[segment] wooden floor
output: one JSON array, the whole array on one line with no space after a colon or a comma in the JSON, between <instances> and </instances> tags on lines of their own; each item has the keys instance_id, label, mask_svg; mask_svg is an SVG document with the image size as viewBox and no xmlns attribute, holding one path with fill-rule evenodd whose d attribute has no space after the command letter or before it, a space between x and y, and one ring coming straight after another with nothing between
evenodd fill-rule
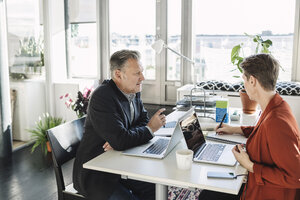
<instances>
[{"instance_id":1,"label":"wooden floor","mask_svg":"<svg viewBox=\"0 0 300 200\"><path fill-rule=\"evenodd\" d=\"M52 166L52 162L51 155L49 154L45 156L42 154L40 148L36 149L38 150L32 154L30 153L31 145L15 151L10 159L0 159L0 199L3 200L53 200L57 199L55 176ZM70 180L70 176L66 176ZM67 166L71 169L71 166ZM72 170L66 170L67 172Z\"/></svg>"},{"instance_id":2,"label":"wooden floor","mask_svg":"<svg viewBox=\"0 0 300 200\"><path fill-rule=\"evenodd\" d=\"M10 159L6 159L0 158L0 200L57 200L57 192L55 176L52 164L51 154L49 153L45 156L42 154L40 148L37 148L35 152L31 154L31 150L32 144L19 149L15 151ZM73 160L64 166L63 171L66 184L70 183L72 179L72 172ZM145 106L149 113L149 116L151 116L162 106L154 105L145 105ZM167 108L166 115L172 111L172 106L163 106Z\"/></svg>"}]
</instances>

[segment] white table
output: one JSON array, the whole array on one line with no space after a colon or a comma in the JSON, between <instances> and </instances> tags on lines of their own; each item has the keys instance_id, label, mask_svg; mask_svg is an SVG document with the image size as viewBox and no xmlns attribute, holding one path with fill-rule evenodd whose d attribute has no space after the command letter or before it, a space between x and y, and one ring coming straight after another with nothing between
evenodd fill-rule
<instances>
[{"instance_id":1,"label":"white table","mask_svg":"<svg viewBox=\"0 0 300 200\"><path fill-rule=\"evenodd\" d=\"M240 125L247 126L254 126L257 122L259 118L260 112L260 110L258 110L253 114L244 114L240 108L231 108L230 106L229 111L230 116L234 111L237 111L240 117L238 121L231 121L229 115L229 120L228 124L232 125L233 126L242 126ZM215 122L215 120L211 118L204 118L201 114L197 113L198 117L202 130L206 131L210 131L214 130L215 126L216 128L218 124L219 126L219 122ZM174 112L176 112L175 110ZM212 116L214 116L213 114Z\"/></svg>"},{"instance_id":2,"label":"white table","mask_svg":"<svg viewBox=\"0 0 300 200\"><path fill-rule=\"evenodd\" d=\"M230 167L218 165L207 164L193 163L191 169L186 171L177 169L175 154L176 149L184 148L183 142L180 142L172 151L168 156L161 160L159 159L153 159L122 155L121 152L112 150L104 153L87 162L82 166L85 168L99 171L122 175L122 178L126 178L143 181L154 183L156 184L156 200L167 200L167 186L174 186L192 189L198 188L233 194L238 194L243 181L243 177L239 177L236 179L231 180L219 179L207 179L207 171L223 171L233 172L236 174L244 174L247 172L245 168L241 167L238 163L235 167Z\"/></svg>"}]
</instances>

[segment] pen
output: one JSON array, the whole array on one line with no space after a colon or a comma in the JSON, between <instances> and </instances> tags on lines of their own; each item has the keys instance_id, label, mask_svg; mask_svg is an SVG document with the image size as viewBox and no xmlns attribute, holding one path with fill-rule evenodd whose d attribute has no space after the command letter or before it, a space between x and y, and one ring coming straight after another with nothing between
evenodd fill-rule
<instances>
[{"instance_id":1,"label":"pen","mask_svg":"<svg viewBox=\"0 0 300 200\"><path fill-rule=\"evenodd\" d=\"M227 114L228 113L225 113L218 127L219 128L221 128L222 124L224 121Z\"/></svg>"},{"instance_id":2,"label":"pen","mask_svg":"<svg viewBox=\"0 0 300 200\"><path fill-rule=\"evenodd\" d=\"M240 152L238 148L238 144L237 146L236 144L235 149L239 154Z\"/></svg>"}]
</instances>

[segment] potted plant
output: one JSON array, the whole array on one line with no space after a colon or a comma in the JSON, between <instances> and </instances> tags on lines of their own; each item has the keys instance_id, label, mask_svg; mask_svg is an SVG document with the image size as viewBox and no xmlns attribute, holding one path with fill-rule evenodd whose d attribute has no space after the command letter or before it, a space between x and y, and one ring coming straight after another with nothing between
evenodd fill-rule
<instances>
[{"instance_id":1,"label":"potted plant","mask_svg":"<svg viewBox=\"0 0 300 200\"><path fill-rule=\"evenodd\" d=\"M50 144L49 143L46 133L47 130L66 122L61 118L57 117L53 117L46 113L47 114L43 114L43 117L39 117L39 121L36 122L36 127L33 129L26 130L31 133L32 133L32 137L35 141L35 143L32 148L31 151L32 153L40 144L42 151L46 154L48 153L46 152L51 152Z\"/></svg>"},{"instance_id":2,"label":"potted plant","mask_svg":"<svg viewBox=\"0 0 300 200\"><path fill-rule=\"evenodd\" d=\"M14 63L12 67L10 67L10 73L11 77L16 78L31 78L42 75L44 64L44 51L43 42L41 39L37 39L34 37L26 37L19 41L20 45L20 47L15 58L15 59Z\"/></svg>"},{"instance_id":3,"label":"potted plant","mask_svg":"<svg viewBox=\"0 0 300 200\"><path fill-rule=\"evenodd\" d=\"M243 73L243 69L240 66L244 59L245 58L243 48L244 43L242 43L233 47L231 53L231 62L232 64L237 66L238 67L234 70L238 70L241 73ZM272 45L272 41L269 39L265 40L264 41L260 35L256 35L252 36L245 33L246 36L250 37L255 44L256 44L255 53L255 54L260 53L271 53L269 49ZM243 108L243 112L247 114L252 114L256 112L257 104L257 102L250 100L245 90L246 89L243 89L239 91ZM241 76L235 76L234 77L238 78Z\"/></svg>"},{"instance_id":4,"label":"potted plant","mask_svg":"<svg viewBox=\"0 0 300 200\"><path fill-rule=\"evenodd\" d=\"M80 118L87 114L87 110L89 101L93 90L92 86L91 88L85 88L82 94L81 90L77 92L77 96L76 100L74 100L72 99L70 94L68 93L64 95L60 96L60 99L64 100L67 107L67 108L71 108L76 114L78 118Z\"/></svg>"}]
</instances>

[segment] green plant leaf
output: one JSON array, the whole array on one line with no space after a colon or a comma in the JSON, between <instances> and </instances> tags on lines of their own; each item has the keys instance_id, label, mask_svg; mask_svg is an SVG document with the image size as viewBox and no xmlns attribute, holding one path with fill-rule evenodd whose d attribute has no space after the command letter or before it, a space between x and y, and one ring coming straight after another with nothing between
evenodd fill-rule
<instances>
[{"instance_id":1,"label":"green plant leaf","mask_svg":"<svg viewBox=\"0 0 300 200\"><path fill-rule=\"evenodd\" d=\"M273 44L271 40L268 39L262 42L262 43L270 45L268 47L272 46L272 44Z\"/></svg>"},{"instance_id":2,"label":"green plant leaf","mask_svg":"<svg viewBox=\"0 0 300 200\"><path fill-rule=\"evenodd\" d=\"M41 144L41 141L37 140L33 146L31 150L31 153L33 153L33 152L36 148L37 147Z\"/></svg>"},{"instance_id":3,"label":"green plant leaf","mask_svg":"<svg viewBox=\"0 0 300 200\"><path fill-rule=\"evenodd\" d=\"M35 147L41 146L42 152L45 152L43 153L47 154L47 147L46 143L48 140L46 133L47 130L59 125L65 122L66 121L61 118L54 117L47 115L49 114L44 114L43 118L39 118L41 119L36 123L36 127L33 129L27 129L27 131L31 133L31 137L35 140L35 143L32 148L31 151L32 152L37 148Z\"/></svg>"},{"instance_id":4,"label":"green plant leaf","mask_svg":"<svg viewBox=\"0 0 300 200\"><path fill-rule=\"evenodd\" d=\"M255 52L256 55L259 51L259 47L260 45L259 41L256 45Z\"/></svg>"},{"instance_id":5,"label":"green plant leaf","mask_svg":"<svg viewBox=\"0 0 300 200\"><path fill-rule=\"evenodd\" d=\"M272 45L273 44L271 40L270 39L264 40L263 39L260 35L250 35L246 33L243 33L247 36L252 39L256 46L255 51L256 54L260 52L261 53L266 53L271 54L271 52L269 49ZM242 55L243 57L240 56L240 51L244 52L243 51L243 43L242 43L238 45L237 45L232 48L231 55L231 63L234 65L236 65L238 70L242 73L244 72L240 66L241 62L242 63L244 55ZM281 65L280 68L284 71L283 67Z\"/></svg>"},{"instance_id":6,"label":"green plant leaf","mask_svg":"<svg viewBox=\"0 0 300 200\"><path fill-rule=\"evenodd\" d=\"M236 61L239 56L241 48L241 47L240 43L239 45L237 45L232 48L231 55L231 60L232 64L235 64Z\"/></svg>"},{"instance_id":7,"label":"green plant leaf","mask_svg":"<svg viewBox=\"0 0 300 200\"><path fill-rule=\"evenodd\" d=\"M239 60L237 64L237 67L241 74L242 72L243 74L243 70L240 66L240 64L241 64L243 60Z\"/></svg>"}]
</instances>

